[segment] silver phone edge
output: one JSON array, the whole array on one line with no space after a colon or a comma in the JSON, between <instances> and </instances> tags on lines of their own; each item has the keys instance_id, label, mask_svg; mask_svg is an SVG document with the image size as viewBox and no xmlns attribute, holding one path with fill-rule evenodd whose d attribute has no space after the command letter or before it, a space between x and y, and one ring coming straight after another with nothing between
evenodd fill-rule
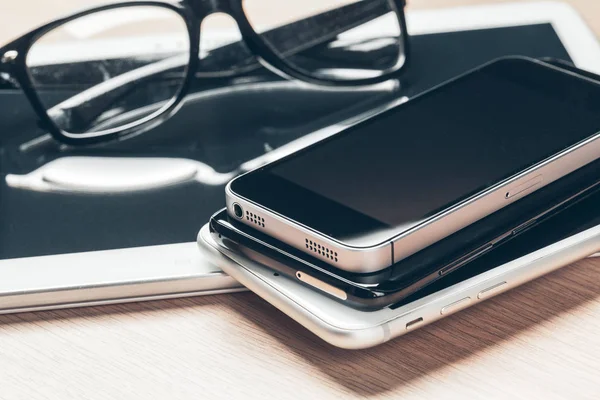
<instances>
[{"instance_id":1,"label":"silver phone edge","mask_svg":"<svg viewBox=\"0 0 600 400\"><path fill-rule=\"evenodd\" d=\"M213 262L252 291L327 342L335 346L348 349L363 349L381 344L450 315L457 311L467 308L591 255L595 255L600 249L600 225L599 225L490 270L438 292L393 310L393 316L380 323L374 323L370 326L357 329L346 328L327 321L311 312L302 304L279 290L246 267L254 262L238 254L234 255L222 249L211 237L207 225L201 229L198 236L199 247L211 258ZM445 307L467 298L469 299L465 306L442 315L441 310ZM490 288L497 288L491 295L480 299L479 294ZM410 324L420 320L416 326ZM328 301L334 301L322 295Z\"/></svg>"},{"instance_id":2,"label":"silver phone edge","mask_svg":"<svg viewBox=\"0 0 600 400\"><path fill-rule=\"evenodd\" d=\"M431 218L400 234L393 234L387 239L378 244L367 247L352 247L284 216L236 193L231 188L232 182L255 170L250 171L235 178L225 187L227 212L235 219L233 204L239 204L243 209L263 219L260 224L245 221L243 216L239 220L248 225L280 240L337 268L356 273L370 273L380 271L461 229L483 218L598 159L600 152L600 131L585 140L560 152L541 162L451 207ZM499 60L495 59L430 89L414 97L419 98L445 85ZM398 105L395 101L377 108L368 117L374 117ZM508 198L505 194L539 178L539 181ZM548 68L563 71L558 67L533 59L519 56L509 58L517 58L544 65ZM362 118L343 128L351 127L367 119ZM332 250L336 255L335 260L328 256ZM308 246L309 242L315 244L313 252ZM321 252L321 246L328 251ZM272 160L268 165L279 160ZM591 80L584 77L579 78L586 80ZM335 133L342 132L339 128Z\"/></svg>"},{"instance_id":3,"label":"silver phone edge","mask_svg":"<svg viewBox=\"0 0 600 400\"><path fill-rule=\"evenodd\" d=\"M95 296L85 295L80 301L72 300L62 303L55 303L51 302L44 305L38 304L28 299L20 299L21 306L15 306L7 308L0 308L0 315L33 312L89 307L142 302L175 299L191 297L226 294L249 291L244 287L235 287L233 288L214 290L200 290L188 292L182 292L170 293L166 290L159 290L159 293L148 294L139 296L129 297L120 297L108 298L101 294Z\"/></svg>"},{"instance_id":4,"label":"silver phone edge","mask_svg":"<svg viewBox=\"0 0 600 400\"><path fill-rule=\"evenodd\" d=\"M175 244L71 254L58 256L44 256L0 261L0 314L4 314L102 305L238 292L247 290L234 279L212 264L198 252L196 242Z\"/></svg>"}]
</instances>

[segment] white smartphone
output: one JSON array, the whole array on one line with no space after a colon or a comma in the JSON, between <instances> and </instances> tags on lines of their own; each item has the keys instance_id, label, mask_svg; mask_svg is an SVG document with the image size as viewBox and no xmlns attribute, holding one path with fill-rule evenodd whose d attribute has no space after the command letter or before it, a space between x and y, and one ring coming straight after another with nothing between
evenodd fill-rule
<instances>
[{"instance_id":1,"label":"white smartphone","mask_svg":"<svg viewBox=\"0 0 600 400\"><path fill-rule=\"evenodd\" d=\"M377 345L442 318L588 256L600 250L600 194L596 194L524 234L519 238L465 266L461 270L442 279L396 304L378 310L366 311L351 307L338 301L292 277L279 274L277 264L281 261L212 234L207 225L199 232L198 241L201 250L226 272L248 288L326 341L336 346L352 349L364 348Z\"/></svg>"},{"instance_id":2,"label":"white smartphone","mask_svg":"<svg viewBox=\"0 0 600 400\"><path fill-rule=\"evenodd\" d=\"M507 57L488 63L300 151L233 179L226 187L227 208L230 216L342 270L366 274L382 270L590 163L600 156L600 83L537 60L521 57Z\"/></svg>"}]
</instances>

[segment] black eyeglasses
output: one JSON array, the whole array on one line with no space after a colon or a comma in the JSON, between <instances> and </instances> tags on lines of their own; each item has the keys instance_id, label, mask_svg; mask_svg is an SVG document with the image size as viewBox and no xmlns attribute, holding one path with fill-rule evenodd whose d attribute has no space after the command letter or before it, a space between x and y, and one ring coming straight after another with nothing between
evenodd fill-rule
<instances>
[{"instance_id":1,"label":"black eyeglasses","mask_svg":"<svg viewBox=\"0 0 600 400\"><path fill-rule=\"evenodd\" d=\"M124 138L145 132L173 115L188 92L194 79L235 78L255 69L265 67L286 78L295 78L312 84L347 86L374 84L398 76L407 64L408 40L404 15L405 0L336 0L334 8L303 1L259 0L185 0L175 4L156 1L125 2L90 9L47 24L0 48L0 88L3 81L21 87L40 118L41 126L57 140L70 145L86 145ZM209 16L223 13L233 18L239 30L226 29L218 23L209 23Z\"/></svg>"}]
</instances>

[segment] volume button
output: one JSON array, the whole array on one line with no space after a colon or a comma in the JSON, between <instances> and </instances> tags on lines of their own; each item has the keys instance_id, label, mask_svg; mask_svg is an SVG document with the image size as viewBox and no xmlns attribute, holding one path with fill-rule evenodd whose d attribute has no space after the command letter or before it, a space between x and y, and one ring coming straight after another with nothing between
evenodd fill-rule
<instances>
[{"instance_id":1,"label":"volume button","mask_svg":"<svg viewBox=\"0 0 600 400\"><path fill-rule=\"evenodd\" d=\"M513 230L512 233L513 236L518 234L535 224L537 221L537 219L533 219L524 223Z\"/></svg>"},{"instance_id":2,"label":"volume button","mask_svg":"<svg viewBox=\"0 0 600 400\"><path fill-rule=\"evenodd\" d=\"M471 303L471 297L467 297L462 299L448 305L442 308L440 312L441 315L447 315L451 313L453 313L462 309L466 307Z\"/></svg>"},{"instance_id":3,"label":"volume button","mask_svg":"<svg viewBox=\"0 0 600 400\"><path fill-rule=\"evenodd\" d=\"M462 266L478 257L489 250L493 247L493 243L489 243L484 246L471 252L457 260L453 262L449 265L443 268L439 271L439 275L442 276L461 266Z\"/></svg>"},{"instance_id":4,"label":"volume button","mask_svg":"<svg viewBox=\"0 0 600 400\"><path fill-rule=\"evenodd\" d=\"M505 281L498 283L481 291L477 294L478 299L484 299L492 296L503 290L506 283Z\"/></svg>"}]
</instances>

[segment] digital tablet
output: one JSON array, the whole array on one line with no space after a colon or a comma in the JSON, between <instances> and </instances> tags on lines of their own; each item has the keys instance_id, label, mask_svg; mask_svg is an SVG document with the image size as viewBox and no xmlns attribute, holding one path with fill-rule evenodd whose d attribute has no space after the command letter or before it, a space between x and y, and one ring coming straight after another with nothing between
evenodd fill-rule
<instances>
[{"instance_id":1,"label":"digital tablet","mask_svg":"<svg viewBox=\"0 0 600 400\"><path fill-rule=\"evenodd\" d=\"M208 101L205 94L189 100L177 116L155 130L154 136L172 137L185 142L184 151L176 147L168 157L153 157L150 144L144 153L125 148L122 152L79 154L44 163L33 169L14 164L4 152L0 153L0 280L0 313L35 309L159 298L167 296L184 296L217 290L240 290L240 286L216 268L202 257L193 255L197 230L224 204L223 183L238 172L302 147L334 132L338 128L318 130L320 124L292 124L276 131L270 126L255 126L237 133L233 119L211 119L209 113L197 113L198 108ZM600 70L600 47L591 31L572 8L562 3L542 2L482 6L426 11L408 11L408 24L412 37L412 65L400 87L386 85L349 98L348 93L298 92L294 83L276 82L267 89L279 88L288 108L314 101L336 105L327 111L337 119L336 112L360 114L361 109L348 109L348 103L360 99L364 109L395 96L410 96L491 59L511 54L572 60L579 67L594 71ZM1 93L0 98L0 122L3 127L0 150L4 150L9 136L16 137L35 126L35 118L20 92ZM254 105L257 92L242 90L243 96L220 92L209 101L216 110ZM213 288L198 277L211 275ZM222 135L223 131L234 132L235 136ZM325 126L332 118L319 121ZM194 136L193 144L184 141ZM250 112L261 113L257 106ZM301 120L309 120L303 112Z\"/></svg>"}]
</instances>

